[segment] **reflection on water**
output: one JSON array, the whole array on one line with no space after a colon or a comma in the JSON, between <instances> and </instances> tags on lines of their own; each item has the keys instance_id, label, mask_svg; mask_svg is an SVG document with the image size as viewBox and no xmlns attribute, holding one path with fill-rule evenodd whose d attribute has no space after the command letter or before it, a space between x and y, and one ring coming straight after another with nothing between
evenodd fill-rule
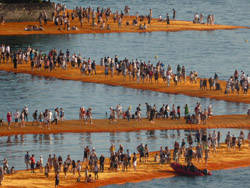
<instances>
[{"instance_id":1,"label":"reflection on water","mask_svg":"<svg viewBox=\"0 0 250 188\"><path fill-rule=\"evenodd\" d=\"M186 138L190 131L180 130L147 130L149 131L126 132L95 133L70 133L48 134L21 135L7 136L0 137L1 159L2 161L4 157L7 157L9 164L17 169L24 169L23 158L26 151L29 151L37 157L43 154L45 162L49 154L55 154L64 157L68 154L70 154L74 160L82 160L84 147L88 146L90 147L95 147L98 155L104 154L106 157L109 156L109 147L113 142L118 149L119 143L123 145L125 149L130 149L131 152L136 152L136 148L140 143L147 144L149 147L150 151L158 151L161 146L165 147L166 146L172 149L175 141L181 142L182 138ZM222 142L224 140L228 129L217 129L220 130L223 136L221 140ZM236 129L231 129L231 134L239 135L240 130ZM245 135L248 135L248 130L244 130ZM205 132L212 133L212 130L209 129ZM197 131L192 131L193 137Z\"/></svg>"}]
</instances>

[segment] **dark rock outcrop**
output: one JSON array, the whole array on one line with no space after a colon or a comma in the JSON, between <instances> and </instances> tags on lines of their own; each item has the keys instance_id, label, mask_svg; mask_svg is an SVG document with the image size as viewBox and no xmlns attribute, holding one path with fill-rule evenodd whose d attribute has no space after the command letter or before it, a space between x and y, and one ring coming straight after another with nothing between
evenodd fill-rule
<instances>
[{"instance_id":1,"label":"dark rock outcrop","mask_svg":"<svg viewBox=\"0 0 250 188\"><path fill-rule=\"evenodd\" d=\"M39 19L39 17L42 12L43 15L46 11L47 17L47 18L50 22L52 19L52 14L55 10L55 4L53 3L44 2L42 3L10 3L8 4L0 3L0 19L3 15L5 22L19 22L38 21Z\"/></svg>"}]
</instances>

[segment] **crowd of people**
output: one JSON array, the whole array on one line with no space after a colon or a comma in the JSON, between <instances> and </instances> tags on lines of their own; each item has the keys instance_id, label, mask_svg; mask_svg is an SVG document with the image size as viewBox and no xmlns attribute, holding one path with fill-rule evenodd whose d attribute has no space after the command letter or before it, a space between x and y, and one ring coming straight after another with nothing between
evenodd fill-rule
<instances>
[{"instance_id":1,"label":"crowd of people","mask_svg":"<svg viewBox=\"0 0 250 188\"><path fill-rule=\"evenodd\" d=\"M245 74L245 72L243 71L241 71L241 76L238 70L236 69L233 75L234 76L231 76L227 82L226 88L225 90L225 94L229 95L230 93L234 94L235 93L239 95L240 91L246 95L247 95L249 87L250 80L250 76Z\"/></svg>"},{"instance_id":2,"label":"crowd of people","mask_svg":"<svg viewBox=\"0 0 250 188\"><path fill-rule=\"evenodd\" d=\"M87 75L96 74L96 64L95 60L87 59L82 57L81 54L76 55L76 53L70 54L69 49L64 53L61 49L59 52L55 49L50 50L48 54L33 48L28 47L27 49L23 50L19 49L18 51L10 51L10 47L3 44L1 47L1 52L0 63L6 63L10 61L14 63L14 68L17 68L18 64L28 64L30 61L31 71L36 70L53 71L60 67L65 70L66 70L69 65L72 68L79 68L82 75ZM120 61L116 55L114 59L108 56L100 59L100 65L106 77L108 77L110 74L113 78L114 74L118 75L123 75L124 80L128 74L130 80L136 80L138 84L147 81L150 83L156 82L154 83L159 83L159 79L162 78L165 84L166 82L169 88L170 85L170 81L174 81L175 85L183 81L186 82L186 73L185 66L178 65L175 73L170 65L164 68L165 65L160 61L155 65L150 62L134 59L130 60L126 58ZM190 83L197 83L198 73L195 71L190 71Z\"/></svg>"},{"instance_id":3,"label":"crowd of people","mask_svg":"<svg viewBox=\"0 0 250 188\"><path fill-rule=\"evenodd\" d=\"M54 123L58 125L58 121L62 121L65 119L63 107L59 109L57 106L52 114L51 110L46 109L44 112L40 112L39 114L38 110L36 110L32 113L33 121L32 120L32 125L36 124L40 126L39 127L50 129L50 125ZM28 122L29 109L26 105L21 112L20 114L18 108L12 116L12 112L8 112L6 117L8 125L8 129L11 129L11 124L13 116L14 118L14 123L16 127L19 126L22 128L26 127L25 126L25 122ZM2 118L1 121L1 127L4 123L4 121Z\"/></svg>"},{"instance_id":4,"label":"crowd of people","mask_svg":"<svg viewBox=\"0 0 250 188\"><path fill-rule=\"evenodd\" d=\"M83 28L84 23L89 24L94 27L98 27L103 30L104 29L109 30L111 29L110 25L111 19L113 22L118 24L118 28L122 28L122 23L124 16L129 16L130 8L127 4L124 8L124 11L121 10L120 12L117 10L112 13L111 9L110 7L104 8L99 7L99 6L95 9L90 7L86 7L78 6L72 10L68 10L65 4L59 3L55 5L55 10L52 14L52 20L55 26L57 26L59 30L79 30L78 25ZM133 26L137 26L139 22L145 22L141 23L139 29L141 29L143 23L144 25L144 30L146 24L144 19L147 19L147 23L150 24L152 17L152 10L151 8L148 15L139 15L137 11L135 17L130 24L127 20L125 24L127 26L131 25ZM39 18L38 16L39 25L40 26L36 25L37 29L35 30L39 30L44 31L44 25L47 25L48 17L47 13L45 11L40 13ZM33 28L26 27L25 30L30 31L34 30ZM170 18L167 22L169 23Z\"/></svg>"},{"instance_id":5,"label":"crowd of people","mask_svg":"<svg viewBox=\"0 0 250 188\"><path fill-rule=\"evenodd\" d=\"M168 119L169 118L173 120L181 120L181 113L188 124L206 124L208 117L212 116L212 104L209 104L208 108L202 108L201 104L197 102L193 112L190 112L188 104L182 107L185 110L181 110L180 106L176 107L174 103L171 108L169 104L163 104L158 109L155 104L151 106L147 103L145 103L146 109L146 117L151 123L155 123L155 119L158 118ZM32 125L39 125L40 128L45 128L50 129L51 124L58 124L59 121L65 121L65 116L64 109L58 107L53 110L46 109L40 113L36 109L32 114ZM113 124L117 123L120 119L127 119L129 123L130 119L132 119L139 121L143 120L142 119L142 107L140 103L137 107L133 113L131 106L124 110L122 106L119 103L116 107L117 108L109 107L110 113L109 117L106 111L106 119L109 119L109 123ZM12 121L14 121L14 125L17 127L20 126L21 128L25 127L26 122L28 122L29 110L27 106L25 106L20 113L18 109L13 113L9 111L6 116L8 127L10 130ZM80 107L79 112L79 120L83 120L85 124L93 124L93 112L90 106L86 111L84 107ZM0 120L1 126L4 125L4 121L2 117Z\"/></svg>"},{"instance_id":6,"label":"crowd of people","mask_svg":"<svg viewBox=\"0 0 250 188\"><path fill-rule=\"evenodd\" d=\"M126 80L128 76L129 80L135 81L139 84L148 83L159 83L160 78L169 88L171 81L175 87L180 83L186 83L187 75L185 66L177 65L176 70L174 70L169 64L166 68L163 62L158 61L155 65L149 61L147 62L142 60L134 59L129 60L128 58L121 59L120 60L116 54L114 58L108 56L101 58L99 66L101 70L98 74L103 74L107 77L114 77L114 75L121 76ZM61 49L59 52L55 49L51 49L49 53L47 54L42 51L29 47L24 50L20 49L16 51L11 51L10 46L2 44L0 47L1 54L0 55L0 63L4 63L13 62L16 69L19 64L26 64L30 63L32 71L36 70L45 71L55 71L59 68L65 70L69 67L74 69L78 68L82 76L91 75L96 75L97 73L97 64L95 60L87 59L80 54L72 53L72 55L68 49L64 53ZM225 91L225 95L234 94L240 94L240 92L247 94L249 86L250 77L243 71L241 71L241 76L238 70L235 70L234 74L229 79L226 85ZM189 78L189 82L196 85L199 81L200 86L200 90L218 90L222 90L217 73L216 72L213 77L208 78L210 79L202 78L198 81L198 75L197 71L190 71Z\"/></svg>"},{"instance_id":7,"label":"crowd of people","mask_svg":"<svg viewBox=\"0 0 250 188\"><path fill-rule=\"evenodd\" d=\"M203 155L204 157L204 161L206 165L207 166L209 155L210 153L215 154L217 153L217 148L220 148L220 144L222 135L220 131L216 132L215 129L211 135L209 132L208 136L205 132L201 133L199 129L193 136L191 132L187 136L187 145L184 138L181 143L175 142L172 157L171 154L171 150L167 147L166 146L164 150L161 146L160 150L160 154L156 153L154 159L160 163L162 164L165 163L170 163L172 159L174 162L179 162L180 157L184 157L185 158L185 162L189 165L194 161L197 163L203 162ZM242 145L245 145L245 136L243 131L241 131L239 137L238 135L238 139L234 134L232 136L229 131L226 136L225 143L227 146L228 150L232 149L236 149L237 146L241 151ZM250 140L250 131L246 139ZM197 143L197 146L194 147L193 143ZM250 143L249 146L250 148Z\"/></svg>"},{"instance_id":8,"label":"crowd of people","mask_svg":"<svg viewBox=\"0 0 250 188\"><path fill-rule=\"evenodd\" d=\"M70 27L71 22L77 19L82 29L84 23L90 24L94 27L99 27L100 29L104 29L111 30L110 24L110 20L113 20L113 23L118 23L118 28L122 28L122 23L124 16L130 16L130 8L127 4L124 8L124 11L121 10L120 12L117 10L112 12L110 7L106 8L102 8L98 6L96 9L90 7L86 7L78 6L72 11L66 9L66 5L57 4L55 13L53 13L52 18L54 24L59 27L61 26L65 29L70 30L78 30L77 26ZM125 25L128 26L132 25L133 26L138 26L139 24L139 29L147 29L147 24L150 25L152 18L152 10L150 7L149 14L145 15L140 15L136 11L135 18L130 22L126 21ZM169 26L170 22L170 18L167 12L166 19L161 19L160 16L160 21L165 21ZM177 10L173 9L173 21L176 17L176 11ZM44 22L45 24L45 19Z\"/></svg>"},{"instance_id":9,"label":"crowd of people","mask_svg":"<svg viewBox=\"0 0 250 188\"><path fill-rule=\"evenodd\" d=\"M171 108L168 104L163 104L158 110L156 105L155 104L151 106L147 103L145 103L146 107L146 117L151 123L155 123L155 119L158 118L167 119L169 118L173 120L180 120L181 118L181 114L185 114L183 116L186 121L186 123L191 124L201 124L205 125L207 123L208 117L211 117L213 113L212 112L212 104L209 104L208 108L202 108L201 104L198 101L194 109L194 115L190 112L188 104L187 104L183 107L184 109L182 113L180 112L182 111L180 106L175 107L174 103ZM128 110L123 110L122 106L119 104L115 107L117 108L110 107L109 123L112 124L116 123L121 119L126 119L130 122L130 119L134 119L141 122L142 110L141 104L138 105L135 110L133 114L132 109L131 105L126 109Z\"/></svg>"},{"instance_id":10,"label":"crowd of people","mask_svg":"<svg viewBox=\"0 0 250 188\"><path fill-rule=\"evenodd\" d=\"M103 153L98 157L95 147L91 148L88 146L85 147L83 153L83 160L73 160L69 154L63 159L61 155L57 156L56 154L51 155L50 153L46 163L44 160L42 154L36 162L35 155L28 152L24 155L24 160L27 170L30 169L32 174L36 171L44 174L47 179L52 172L55 178L55 185L59 185L59 174L63 172L64 178L67 178L68 174L72 173L74 178L79 182L83 180L86 183L95 182L99 177L98 173L109 172L114 172L121 171L126 172L130 169L137 170L137 163L146 163L150 161L150 163L154 162L160 164L169 164L172 162L179 162L181 157L189 167L193 162L200 163L204 163L207 167L209 155L216 154L221 142L222 135L220 131L213 130L212 135L211 133L207 134L205 130L198 130L194 132L190 132L186 137L186 142L184 138L179 144L176 140L171 150L169 146L159 148L161 149L157 152L150 152L149 146L146 144L141 144L133 149L136 151L132 152L127 148L127 149L120 143L117 149L114 143L112 143L108 151L109 157L105 158ZM225 138L225 143L228 150L235 150L237 146L240 151L245 144L245 139L250 140L250 131L246 139L243 131L241 131L238 137L228 131L228 132ZM1 183L5 174L15 173L15 169L13 166L10 170L6 157L1 168L0 166L0 177ZM152 159L148 159L151 155ZM84 174L82 179L82 173ZM249 146L250 148L250 141Z\"/></svg>"}]
</instances>

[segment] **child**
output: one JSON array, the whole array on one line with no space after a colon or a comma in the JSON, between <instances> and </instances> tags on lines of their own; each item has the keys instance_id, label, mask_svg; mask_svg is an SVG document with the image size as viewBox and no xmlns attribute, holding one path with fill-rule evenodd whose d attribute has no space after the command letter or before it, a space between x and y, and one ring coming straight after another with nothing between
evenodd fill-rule
<instances>
[{"instance_id":1,"label":"child","mask_svg":"<svg viewBox=\"0 0 250 188\"><path fill-rule=\"evenodd\" d=\"M95 182L91 176L91 173L86 179L85 183L87 184L88 183L94 183Z\"/></svg>"},{"instance_id":2,"label":"child","mask_svg":"<svg viewBox=\"0 0 250 188\"><path fill-rule=\"evenodd\" d=\"M15 173L15 169L13 165L10 171L11 174L14 174Z\"/></svg>"},{"instance_id":3,"label":"child","mask_svg":"<svg viewBox=\"0 0 250 188\"><path fill-rule=\"evenodd\" d=\"M154 162L159 162L159 157L157 152L154 157Z\"/></svg>"}]
</instances>

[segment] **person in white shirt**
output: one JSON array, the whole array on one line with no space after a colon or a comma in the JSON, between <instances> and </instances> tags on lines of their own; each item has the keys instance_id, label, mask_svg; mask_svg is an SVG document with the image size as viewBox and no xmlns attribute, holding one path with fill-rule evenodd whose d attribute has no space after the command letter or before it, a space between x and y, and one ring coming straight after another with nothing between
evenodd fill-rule
<instances>
[{"instance_id":1,"label":"person in white shirt","mask_svg":"<svg viewBox=\"0 0 250 188\"><path fill-rule=\"evenodd\" d=\"M26 120L27 122L28 120L28 108L29 107L25 106L24 111L24 117Z\"/></svg>"},{"instance_id":2,"label":"person in white shirt","mask_svg":"<svg viewBox=\"0 0 250 188\"><path fill-rule=\"evenodd\" d=\"M6 48L6 53L10 53L10 47L9 44Z\"/></svg>"},{"instance_id":3,"label":"person in white shirt","mask_svg":"<svg viewBox=\"0 0 250 188\"><path fill-rule=\"evenodd\" d=\"M248 85L250 82L250 76L248 75L247 74L247 79Z\"/></svg>"},{"instance_id":4,"label":"person in white shirt","mask_svg":"<svg viewBox=\"0 0 250 188\"><path fill-rule=\"evenodd\" d=\"M39 163L40 161L40 172L43 172L43 156L41 154L40 158Z\"/></svg>"},{"instance_id":5,"label":"person in white shirt","mask_svg":"<svg viewBox=\"0 0 250 188\"><path fill-rule=\"evenodd\" d=\"M47 121L48 119L48 129L50 124L51 124L52 116L52 112L49 110L47 114L47 119L48 117Z\"/></svg>"}]
</instances>

